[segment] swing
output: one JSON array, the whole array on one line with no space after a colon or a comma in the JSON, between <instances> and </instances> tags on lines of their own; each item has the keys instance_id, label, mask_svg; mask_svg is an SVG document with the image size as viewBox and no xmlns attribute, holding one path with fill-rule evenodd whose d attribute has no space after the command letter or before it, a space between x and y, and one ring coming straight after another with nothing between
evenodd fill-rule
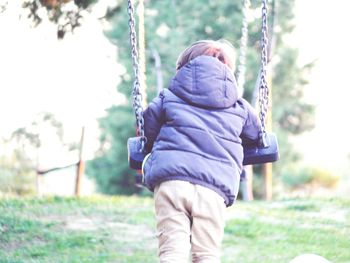
<instances>
[{"instance_id":1,"label":"swing","mask_svg":"<svg viewBox=\"0 0 350 263\"><path fill-rule=\"evenodd\" d=\"M267 60L267 4L267 0L262 0L262 14L261 59L261 67L259 77L259 116L261 123L261 130L259 134L259 139L255 144L247 145L243 145L244 155L243 165L259 164L277 161L279 159L277 138L274 134L266 131L265 123L268 107L268 98L269 90L267 84L266 74ZM142 104L142 95L140 91L140 69L138 57L136 32L135 29L134 8L131 0L128 0L129 27L130 33L131 56L132 60L135 80L134 81L132 94L133 98L133 107L136 119L137 129L137 137L129 138L127 143L128 153L128 159L130 168L137 170L141 170L143 161L147 153L145 149L145 145L147 141L144 131L144 120L142 115L143 111Z\"/></svg>"},{"instance_id":2,"label":"swing","mask_svg":"<svg viewBox=\"0 0 350 263\"><path fill-rule=\"evenodd\" d=\"M269 90L267 85L266 70L268 58L267 50L268 48L268 37L267 14L267 0L262 0L262 16L261 39L261 66L255 89L258 91L259 103L259 117L262 125L259 137L259 141L254 145L245 144L243 149L244 153L243 165L260 164L277 161L279 158L277 138L275 134L266 131L266 119L268 108ZM242 91L245 81L245 70L246 53L248 38L248 24L247 19L250 2L249 0L244 0L243 7L242 35L240 42L240 49L239 62L237 76L237 83Z\"/></svg>"}]
</instances>

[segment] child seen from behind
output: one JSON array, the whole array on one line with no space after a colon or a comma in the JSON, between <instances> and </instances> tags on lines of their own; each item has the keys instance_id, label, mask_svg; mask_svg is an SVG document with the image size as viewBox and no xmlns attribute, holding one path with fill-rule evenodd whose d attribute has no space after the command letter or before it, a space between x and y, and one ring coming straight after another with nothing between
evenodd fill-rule
<instances>
[{"instance_id":1,"label":"child seen from behind","mask_svg":"<svg viewBox=\"0 0 350 263\"><path fill-rule=\"evenodd\" d=\"M260 129L260 123L253 109L247 101L240 97L234 74L235 66L235 50L227 41L202 40L194 43L183 51L178 58L176 66L177 71L168 88L152 101L144 112L145 134L148 140L146 146L149 153L143 164L143 182L154 194L160 262L187 262L190 253L193 262L220 262L220 248L224 233L225 217L225 209L233 204L237 196L243 159L242 142L252 142L258 140Z\"/></svg>"}]
</instances>

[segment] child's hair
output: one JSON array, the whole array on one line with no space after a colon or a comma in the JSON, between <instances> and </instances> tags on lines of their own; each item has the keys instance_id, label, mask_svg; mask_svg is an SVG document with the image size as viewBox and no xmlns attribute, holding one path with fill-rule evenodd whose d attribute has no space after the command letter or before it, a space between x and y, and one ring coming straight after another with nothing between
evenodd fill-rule
<instances>
[{"instance_id":1,"label":"child's hair","mask_svg":"<svg viewBox=\"0 0 350 263\"><path fill-rule=\"evenodd\" d=\"M236 55L235 50L232 44L226 40L222 39L217 41L211 40L201 40L194 43L183 51L178 58L176 64L176 70L178 70L193 59L199 56L204 55L215 57L220 61L225 64L234 71L235 69L235 63Z\"/></svg>"}]
</instances>

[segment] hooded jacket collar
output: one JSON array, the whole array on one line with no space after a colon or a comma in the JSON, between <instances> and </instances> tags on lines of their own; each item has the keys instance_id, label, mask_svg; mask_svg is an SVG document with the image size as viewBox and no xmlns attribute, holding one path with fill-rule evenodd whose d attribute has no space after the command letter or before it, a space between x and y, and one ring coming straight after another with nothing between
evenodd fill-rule
<instances>
[{"instance_id":1,"label":"hooded jacket collar","mask_svg":"<svg viewBox=\"0 0 350 263\"><path fill-rule=\"evenodd\" d=\"M180 69L172 80L169 89L171 91L176 95L188 103L193 105L205 108L227 108L232 106L238 99L238 91L235 78L231 70L224 64L214 57L208 56L199 56L189 62Z\"/></svg>"}]
</instances>

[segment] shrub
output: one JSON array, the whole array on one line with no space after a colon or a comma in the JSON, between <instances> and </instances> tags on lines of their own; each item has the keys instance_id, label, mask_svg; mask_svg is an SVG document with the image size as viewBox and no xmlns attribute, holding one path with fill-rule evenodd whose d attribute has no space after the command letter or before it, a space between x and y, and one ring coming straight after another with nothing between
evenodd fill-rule
<instances>
[{"instance_id":1,"label":"shrub","mask_svg":"<svg viewBox=\"0 0 350 263\"><path fill-rule=\"evenodd\" d=\"M17 158L15 158L19 156L13 156L11 160L11 158L0 157L0 192L8 194L24 195L31 194L35 193L35 177L36 175L34 170L29 163L24 161Z\"/></svg>"},{"instance_id":2,"label":"shrub","mask_svg":"<svg viewBox=\"0 0 350 263\"><path fill-rule=\"evenodd\" d=\"M282 177L282 182L287 186L293 189L302 187L303 186L316 186L328 188L331 188L336 186L339 180L339 177L335 175L330 171L328 170L315 167L303 167L299 169L294 168L289 170Z\"/></svg>"}]
</instances>

